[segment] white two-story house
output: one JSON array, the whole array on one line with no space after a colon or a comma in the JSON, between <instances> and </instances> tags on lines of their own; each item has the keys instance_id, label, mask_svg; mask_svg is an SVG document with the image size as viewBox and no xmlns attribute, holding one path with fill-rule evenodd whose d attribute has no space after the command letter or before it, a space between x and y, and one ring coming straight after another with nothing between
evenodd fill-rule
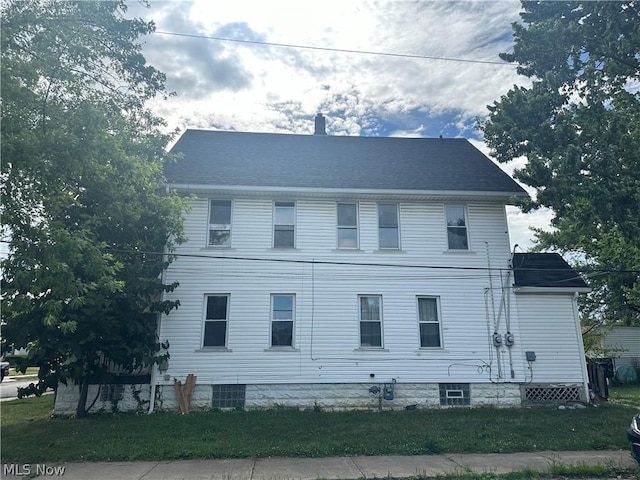
<instances>
[{"instance_id":1,"label":"white two-story house","mask_svg":"<svg viewBox=\"0 0 640 480\"><path fill-rule=\"evenodd\" d=\"M169 188L191 197L191 208L184 221L188 241L175 250L176 258L165 273L165 283L179 282L179 287L165 298L179 299L180 307L159 320L159 340L169 342L170 360L152 372L149 386L141 387L153 410L176 410L178 403L174 383L192 374L197 377L190 408L258 408L280 406L333 409L386 409L489 405L502 406L586 400L587 378L575 296L588 286L558 255L511 253L505 207L515 196L527 195L522 188L465 139L326 136L322 116L317 116L315 135L277 134L187 130L171 150L182 157L165 168Z\"/></svg>"}]
</instances>

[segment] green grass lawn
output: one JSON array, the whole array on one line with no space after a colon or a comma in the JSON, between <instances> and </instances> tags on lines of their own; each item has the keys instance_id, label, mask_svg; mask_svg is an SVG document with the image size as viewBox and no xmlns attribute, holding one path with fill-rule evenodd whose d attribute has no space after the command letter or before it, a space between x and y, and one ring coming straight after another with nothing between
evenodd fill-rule
<instances>
[{"instance_id":1,"label":"green grass lawn","mask_svg":"<svg viewBox=\"0 0 640 480\"><path fill-rule=\"evenodd\" d=\"M330 412L283 409L256 411L219 411L193 412L187 415L157 412L152 415L120 414L93 415L83 420L51 418L53 395L5 402L0 405L2 453L3 461L38 462L48 461L161 460L192 458L235 458L277 456L398 455L452 453L477 453L558 450L629 449L625 431L634 413L640 409L640 387L612 390L611 401L596 407L560 410L555 408L515 409L443 409L389 412Z\"/></svg>"},{"instance_id":2,"label":"green grass lawn","mask_svg":"<svg viewBox=\"0 0 640 480\"><path fill-rule=\"evenodd\" d=\"M9 371L9 376L37 376L39 371L39 367L27 367L26 371L24 373L20 372L18 372L15 368L11 367Z\"/></svg>"},{"instance_id":3,"label":"green grass lawn","mask_svg":"<svg viewBox=\"0 0 640 480\"><path fill-rule=\"evenodd\" d=\"M640 411L640 386L636 385L632 385L628 386L618 386L610 388L610 394L609 403L617 405L628 406L634 408L638 411Z\"/></svg>"}]
</instances>

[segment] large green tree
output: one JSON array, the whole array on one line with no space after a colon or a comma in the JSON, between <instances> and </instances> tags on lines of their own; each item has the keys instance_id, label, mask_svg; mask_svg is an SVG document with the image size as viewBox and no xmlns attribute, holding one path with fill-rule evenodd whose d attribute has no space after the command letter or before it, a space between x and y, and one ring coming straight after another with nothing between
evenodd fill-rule
<instances>
[{"instance_id":1,"label":"large green tree","mask_svg":"<svg viewBox=\"0 0 640 480\"><path fill-rule=\"evenodd\" d=\"M518 72L531 80L530 87L514 87L498 101L489 107L490 116L482 128L487 143L497 161L508 162L519 157L526 157L526 165L515 173L516 178L536 189L535 198L521 205L525 211L540 207L550 207L554 213L551 231L537 231L537 248L577 253L582 267L593 272L588 277L593 290L581 306L586 322L640 324L640 3L636 1L524 2L520 22L514 24L514 51L500 56L505 60L519 63Z\"/></svg>"},{"instance_id":2,"label":"large green tree","mask_svg":"<svg viewBox=\"0 0 640 480\"><path fill-rule=\"evenodd\" d=\"M1 82L2 226L8 242L8 257L2 261L3 341L28 348L28 363L39 366L39 380L20 394L39 394L60 382L77 384L81 393L76 415L85 416L89 379L108 381L115 369L131 372L150 366L164 355L155 329L159 312L169 313L178 303L162 301L162 292L173 290L177 285L163 285L161 274L170 258L150 252L170 252L182 239L183 201L164 189L163 164L168 159L164 148L171 137L162 133L163 121L151 113L145 103L158 95L165 95L163 74L145 63L138 38L153 31L154 24L125 17L125 1L16 0L3 2L1 18Z\"/></svg>"}]
</instances>

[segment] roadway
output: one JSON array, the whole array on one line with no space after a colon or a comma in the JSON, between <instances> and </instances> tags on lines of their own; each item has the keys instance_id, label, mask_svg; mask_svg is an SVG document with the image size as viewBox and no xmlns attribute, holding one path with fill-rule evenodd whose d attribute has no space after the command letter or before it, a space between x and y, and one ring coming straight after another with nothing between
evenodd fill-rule
<instances>
[{"instance_id":1,"label":"roadway","mask_svg":"<svg viewBox=\"0 0 640 480\"><path fill-rule=\"evenodd\" d=\"M17 398L17 389L26 387L31 383L36 383L38 378L32 377L25 379L20 379L20 377L5 377L0 384L0 400L2 401L11 400Z\"/></svg>"}]
</instances>

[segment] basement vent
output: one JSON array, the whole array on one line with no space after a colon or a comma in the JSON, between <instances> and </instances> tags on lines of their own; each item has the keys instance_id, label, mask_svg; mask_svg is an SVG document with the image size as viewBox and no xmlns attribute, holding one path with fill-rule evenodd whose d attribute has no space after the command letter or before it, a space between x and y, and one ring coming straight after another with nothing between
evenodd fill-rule
<instances>
[{"instance_id":1,"label":"basement vent","mask_svg":"<svg viewBox=\"0 0 640 480\"><path fill-rule=\"evenodd\" d=\"M440 402L441 406L470 406L470 385L466 383L464 384L439 384Z\"/></svg>"},{"instance_id":2,"label":"basement vent","mask_svg":"<svg viewBox=\"0 0 640 480\"><path fill-rule=\"evenodd\" d=\"M108 402L119 401L123 400L124 394L124 385L117 384L119 385L102 385L100 392L100 401L104 402Z\"/></svg>"},{"instance_id":3,"label":"basement vent","mask_svg":"<svg viewBox=\"0 0 640 480\"><path fill-rule=\"evenodd\" d=\"M555 405L570 402L582 402L582 386L550 386L546 385L530 386L523 386L521 391L523 400L523 405Z\"/></svg>"},{"instance_id":4,"label":"basement vent","mask_svg":"<svg viewBox=\"0 0 640 480\"><path fill-rule=\"evenodd\" d=\"M246 385L241 385L233 384L231 385L213 385L212 406L214 408L244 408L245 404L246 389Z\"/></svg>"}]
</instances>

